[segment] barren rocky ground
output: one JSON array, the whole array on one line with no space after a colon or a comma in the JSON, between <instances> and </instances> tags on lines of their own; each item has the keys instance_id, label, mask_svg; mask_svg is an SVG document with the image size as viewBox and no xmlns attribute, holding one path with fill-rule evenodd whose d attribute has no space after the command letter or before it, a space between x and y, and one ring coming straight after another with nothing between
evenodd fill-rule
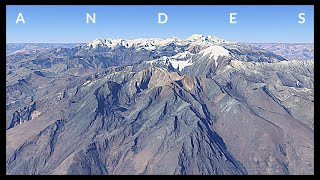
<instances>
[{"instance_id":1,"label":"barren rocky ground","mask_svg":"<svg viewBox=\"0 0 320 180\"><path fill-rule=\"evenodd\" d=\"M217 38L195 35L186 40L170 39L163 40L115 41L117 45L101 40L74 47L57 47L32 51L17 52L7 56L6 63L7 70L6 85L6 160L7 174L314 174L314 60L290 60L284 56L260 48L238 43L229 43Z\"/></svg>"}]
</instances>

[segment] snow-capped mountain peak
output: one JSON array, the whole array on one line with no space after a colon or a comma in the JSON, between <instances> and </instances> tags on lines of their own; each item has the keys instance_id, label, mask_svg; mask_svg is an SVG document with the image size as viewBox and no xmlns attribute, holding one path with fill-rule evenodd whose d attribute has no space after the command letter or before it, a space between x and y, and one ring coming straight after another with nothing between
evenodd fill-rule
<instances>
[{"instance_id":1,"label":"snow-capped mountain peak","mask_svg":"<svg viewBox=\"0 0 320 180\"><path fill-rule=\"evenodd\" d=\"M206 36L199 34L194 34L190 36L185 40L192 42L192 43L201 44L199 45L203 44L210 45L223 43L227 43L229 42L225 40L211 35Z\"/></svg>"},{"instance_id":2,"label":"snow-capped mountain peak","mask_svg":"<svg viewBox=\"0 0 320 180\"><path fill-rule=\"evenodd\" d=\"M141 38L128 40L120 39L96 39L90 42L83 46L87 49L95 49L99 47L111 48L122 47L129 48L133 47L139 50L143 49L151 51L163 47L170 45L177 46L189 46L194 45L207 46L216 45L222 43L228 43L226 40L218 38L214 36L210 35L206 36L199 34L194 34L185 39L181 39L176 37L164 38Z\"/></svg>"},{"instance_id":3,"label":"snow-capped mountain peak","mask_svg":"<svg viewBox=\"0 0 320 180\"><path fill-rule=\"evenodd\" d=\"M219 56L229 56L230 54L230 52L228 50L221 46L215 45L213 46L211 46L199 52L200 55L201 53L203 58L204 57L208 55L209 55L209 59L212 58L213 58L215 63L215 67L219 66L218 65L218 64L217 60Z\"/></svg>"},{"instance_id":4,"label":"snow-capped mountain peak","mask_svg":"<svg viewBox=\"0 0 320 180\"><path fill-rule=\"evenodd\" d=\"M193 41L201 40L206 36L199 34L193 34L186 39L186 40Z\"/></svg>"},{"instance_id":5,"label":"snow-capped mountain peak","mask_svg":"<svg viewBox=\"0 0 320 180\"><path fill-rule=\"evenodd\" d=\"M86 45L87 47L96 48L100 46L104 46L102 45L106 44L106 40L104 39L96 39L90 42Z\"/></svg>"},{"instance_id":6,"label":"snow-capped mountain peak","mask_svg":"<svg viewBox=\"0 0 320 180\"><path fill-rule=\"evenodd\" d=\"M215 46L211 46L199 52L200 55L201 53L203 57L207 55L209 55L209 58L213 58L212 57L217 60L218 56L229 56L229 51L223 47L222 46L214 45Z\"/></svg>"},{"instance_id":7,"label":"snow-capped mountain peak","mask_svg":"<svg viewBox=\"0 0 320 180\"><path fill-rule=\"evenodd\" d=\"M127 47L127 48L132 46L132 44L128 43L129 42L123 39L113 39L109 38L107 39L96 39L84 45L85 48L94 49L95 49L99 47L112 48L116 48L114 47L120 46Z\"/></svg>"}]
</instances>

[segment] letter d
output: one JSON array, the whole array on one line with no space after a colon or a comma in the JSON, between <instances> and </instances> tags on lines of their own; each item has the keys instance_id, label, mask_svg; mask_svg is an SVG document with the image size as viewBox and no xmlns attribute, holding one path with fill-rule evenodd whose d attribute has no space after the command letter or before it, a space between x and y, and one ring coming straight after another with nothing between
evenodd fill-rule
<instances>
[{"instance_id":1,"label":"letter d","mask_svg":"<svg viewBox=\"0 0 320 180\"><path fill-rule=\"evenodd\" d=\"M163 24L167 22L168 18L167 14L163 13L158 13L158 24ZM161 17L164 17L164 19L163 21Z\"/></svg>"}]
</instances>

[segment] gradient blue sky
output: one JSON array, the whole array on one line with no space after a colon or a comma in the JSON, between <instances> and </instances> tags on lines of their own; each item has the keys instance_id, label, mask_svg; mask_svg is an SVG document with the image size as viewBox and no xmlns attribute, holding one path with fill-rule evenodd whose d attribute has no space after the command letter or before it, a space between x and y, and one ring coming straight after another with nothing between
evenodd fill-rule
<instances>
[{"instance_id":1,"label":"gradient blue sky","mask_svg":"<svg viewBox=\"0 0 320 180\"><path fill-rule=\"evenodd\" d=\"M169 37L176 37L185 38L194 33L208 35L212 35L232 41L245 42L314 42L314 6L247 6L243 5L233 6L214 5L210 6L141 6L86 6L82 5L56 6L11 6L7 6L6 24L7 42L61 42L65 43L72 42L88 42L97 38L119 38L130 39L144 37L158 37L162 38ZM169 16L167 24L157 24L157 12L164 12ZM96 24L86 24L86 13L96 13ZM229 12L237 12L237 24L229 24ZM15 24L19 12L23 13L26 24ZM301 12L305 13L306 22L303 25L298 23L299 19L297 15Z\"/></svg>"}]
</instances>

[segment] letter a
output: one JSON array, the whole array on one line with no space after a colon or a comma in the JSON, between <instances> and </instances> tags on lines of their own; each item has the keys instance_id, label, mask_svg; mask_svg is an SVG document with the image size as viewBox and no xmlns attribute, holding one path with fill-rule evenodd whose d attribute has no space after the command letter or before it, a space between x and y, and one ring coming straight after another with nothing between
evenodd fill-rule
<instances>
[{"instance_id":1,"label":"letter a","mask_svg":"<svg viewBox=\"0 0 320 180\"><path fill-rule=\"evenodd\" d=\"M158 13L158 24L163 24L167 22L168 18L167 14L163 13ZM165 19L162 21L161 20L161 16L164 16Z\"/></svg>"},{"instance_id":2,"label":"letter a","mask_svg":"<svg viewBox=\"0 0 320 180\"><path fill-rule=\"evenodd\" d=\"M22 13L19 13L17 19L16 20L16 24L17 24L21 21L24 25L25 23L25 21L23 16Z\"/></svg>"},{"instance_id":3,"label":"letter a","mask_svg":"<svg viewBox=\"0 0 320 180\"><path fill-rule=\"evenodd\" d=\"M86 23L89 24L89 20L90 18L91 22L95 24L96 20L95 22L96 19L96 16L95 15L97 14L93 13L93 19L89 13L87 13Z\"/></svg>"}]
</instances>

